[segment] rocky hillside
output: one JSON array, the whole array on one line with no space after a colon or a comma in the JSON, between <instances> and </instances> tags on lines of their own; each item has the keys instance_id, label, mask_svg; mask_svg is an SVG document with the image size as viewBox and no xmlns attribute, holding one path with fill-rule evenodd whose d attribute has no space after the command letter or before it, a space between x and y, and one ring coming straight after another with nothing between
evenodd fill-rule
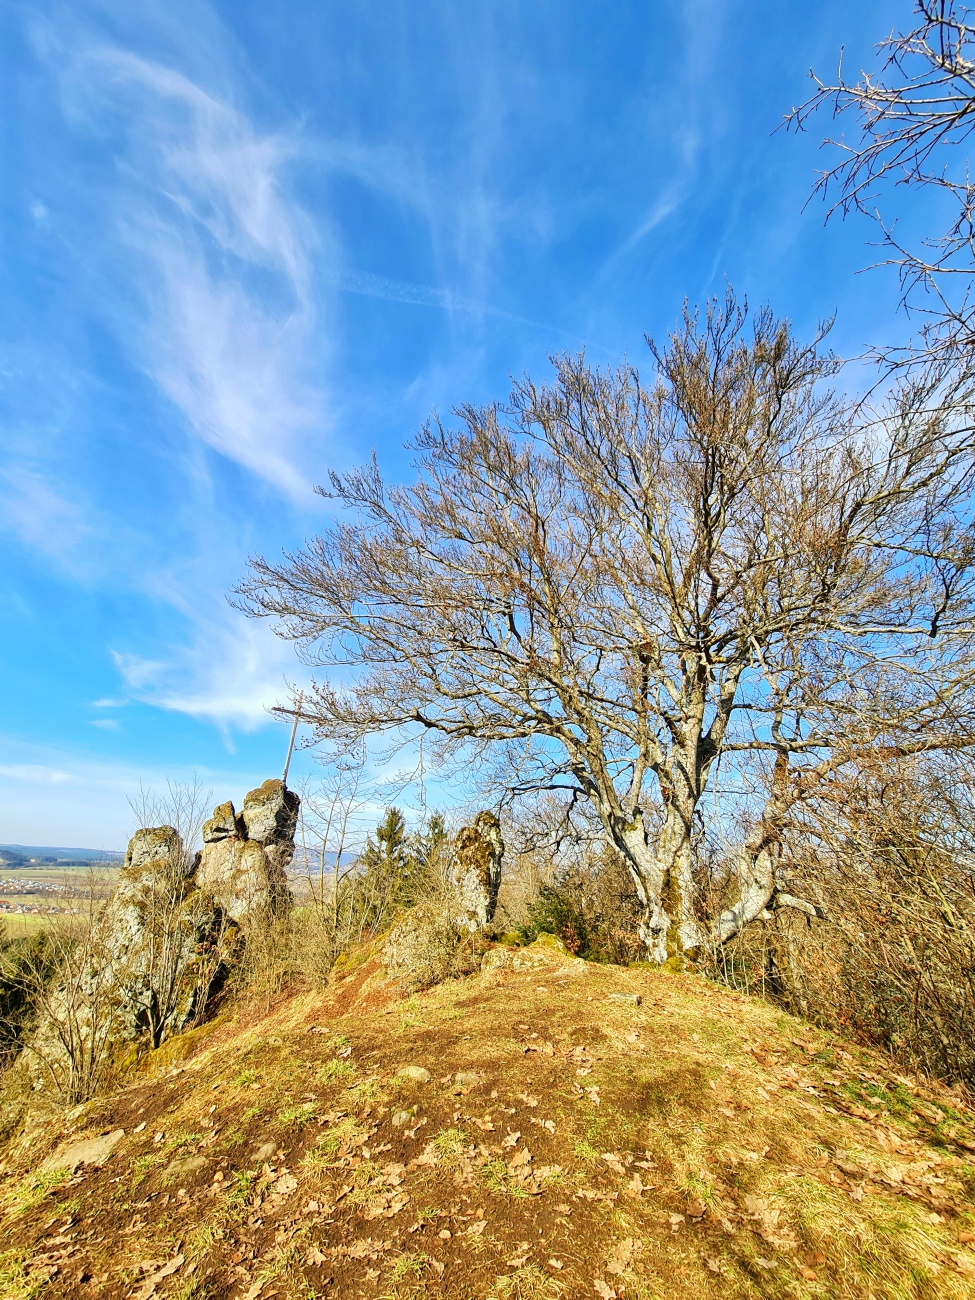
<instances>
[{"instance_id":1,"label":"rocky hillside","mask_svg":"<svg viewBox=\"0 0 975 1300\"><path fill-rule=\"evenodd\" d=\"M302 994L222 1020L166 1043L125 1091L66 1113L35 1114L3 1150L0 1293L9 1300L85 1296L267 1299L278 1297L626 1297L705 1296L975 1297L975 1124L957 1096L893 1073L888 1062L696 977L584 964L544 939L524 950L492 949L483 973L410 996L385 979L372 949L360 951L325 995Z\"/></svg>"}]
</instances>

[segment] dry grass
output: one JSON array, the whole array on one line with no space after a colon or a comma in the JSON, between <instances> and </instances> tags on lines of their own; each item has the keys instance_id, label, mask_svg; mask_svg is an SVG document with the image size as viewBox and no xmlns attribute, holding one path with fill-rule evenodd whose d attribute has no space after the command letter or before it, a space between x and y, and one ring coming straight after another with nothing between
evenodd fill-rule
<instances>
[{"instance_id":1,"label":"dry grass","mask_svg":"<svg viewBox=\"0 0 975 1300\"><path fill-rule=\"evenodd\" d=\"M555 1300L559 1297L745 1296L954 1300L975 1295L975 1127L957 1095L891 1074L885 1060L700 978L578 963L540 947L545 964L527 972L495 971L404 997L369 952L358 955L325 994L287 995L192 1040L191 1050L113 1096L22 1130L3 1151L0 1277L12 1297L129 1296L168 1263L183 1260L155 1284L157 1297L238 1297L251 1291L301 1299L324 1292L400 1299L437 1293L463 1300ZM118 1126L127 1136L105 1165L36 1182L36 1169L68 1140ZM402 1076L404 1064L430 1071L429 1081ZM640 1006L610 995L639 995Z\"/></svg>"}]
</instances>

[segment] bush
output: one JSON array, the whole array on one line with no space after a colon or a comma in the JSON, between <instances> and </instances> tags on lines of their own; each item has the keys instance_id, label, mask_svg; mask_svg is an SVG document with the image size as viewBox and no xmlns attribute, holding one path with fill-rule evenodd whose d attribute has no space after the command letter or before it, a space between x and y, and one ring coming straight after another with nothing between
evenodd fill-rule
<instances>
[{"instance_id":1,"label":"bush","mask_svg":"<svg viewBox=\"0 0 975 1300\"><path fill-rule=\"evenodd\" d=\"M590 859L560 872L552 882L540 884L534 897L528 902L525 918L517 930L523 942L532 943L540 933L554 934L562 940L568 951L587 960L624 964L639 959L643 947L636 933L641 909L629 874L619 857L607 849L600 849Z\"/></svg>"},{"instance_id":2,"label":"bush","mask_svg":"<svg viewBox=\"0 0 975 1300\"><path fill-rule=\"evenodd\" d=\"M822 920L784 909L746 931L734 945L716 954L712 973L739 988L769 997L797 1014L888 1051L906 1066L975 1089L975 874L975 776L962 756L949 761L925 759L865 764L800 807L783 840L783 866L790 890L822 907Z\"/></svg>"},{"instance_id":3,"label":"bush","mask_svg":"<svg viewBox=\"0 0 975 1300\"><path fill-rule=\"evenodd\" d=\"M16 1057L36 1022L37 1016L35 999L30 994L37 977L48 983L53 976L56 964L54 948L48 935L45 931L22 937L8 937L0 928L0 1070L6 1069Z\"/></svg>"}]
</instances>

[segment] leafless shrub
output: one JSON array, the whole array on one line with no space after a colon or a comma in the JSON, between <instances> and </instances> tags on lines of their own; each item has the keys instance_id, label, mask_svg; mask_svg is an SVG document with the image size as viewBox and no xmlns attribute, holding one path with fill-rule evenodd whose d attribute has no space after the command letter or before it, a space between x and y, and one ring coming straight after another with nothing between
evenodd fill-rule
<instances>
[{"instance_id":1,"label":"leafless shrub","mask_svg":"<svg viewBox=\"0 0 975 1300\"><path fill-rule=\"evenodd\" d=\"M35 1031L24 1038L23 1046L32 1074L67 1106L88 1100L109 1083L114 1073L119 1034L125 1015L113 973L113 954L105 943L104 929L98 924L103 906L96 881L89 888L80 894L73 909L52 917L46 929L44 949L21 965L15 977L33 1012Z\"/></svg>"},{"instance_id":2,"label":"leafless shrub","mask_svg":"<svg viewBox=\"0 0 975 1300\"><path fill-rule=\"evenodd\" d=\"M199 846L203 824L210 814L212 803L212 790L204 786L195 772L190 781L179 781L167 778L165 789L155 789L140 785L138 795L129 799L135 826L139 828L162 826L172 826L180 837L187 871Z\"/></svg>"},{"instance_id":3,"label":"leafless shrub","mask_svg":"<svg viewBox=\"0 0 975 1300\"><path fill-rule=\"evenodd\" d=\"M626 964L644 955L638 932L641 905L625 862L600 836L598 826L579 808L571 809L565 801L548 795L512 812L505 826L505 841L509 848L500 894L495 929L516 933L523 942L531 942L541 931L557 935L571 952L588 959Z\"/></svg>"},{"instance_id":4,"label":"leafless shrub","mask_svg":"<svg viewBox=\"0 0 975 1300\"><path fill-rule=\"evenodd\" d=\"M244 921L235 937L234 956L231 968L230 991L235 1001L244 1004L254 1002L267 1010L278 994L298 981L303 976L298 960L300 952L299 936L301 931L291 910L273 910L268 909L254 909Z\"/></svg>"},{"instance_id":5,"label":"leafless shrub","mask_svg":"<svg viewBox=\"0 0 975 1300\"><path fill-rule=\"evenodd\" d=\"M907 1066L975 1088L975 1043L971 1031L975 1009L975 771L967 755L889 756L859 761L796 805L784 836L784 862L792 880L821 905L822 917L778 913L718 956L722 975L743 987L773 997L797 1013L889 1050Z\"/></svg>"}]
</instances>

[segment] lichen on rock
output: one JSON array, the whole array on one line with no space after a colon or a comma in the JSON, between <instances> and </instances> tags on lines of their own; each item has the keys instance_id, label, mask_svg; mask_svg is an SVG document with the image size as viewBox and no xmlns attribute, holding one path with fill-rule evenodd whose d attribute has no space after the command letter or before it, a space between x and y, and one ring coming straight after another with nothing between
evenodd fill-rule
<instances>
[{"instance_id":1,"label":"lichen on rock","mask_svg":"<svg viewBox=\"0 0 975 1300\"><path fill-rule=\"evenodd\" d=\"M242 824L237 817L232 802L228 801L214 808L212 817L204 823L202 830L202 839L204 844L216 843L231 837L237 837L245 833Z\"/></svg>"},{"instance_id":2,"label":"lichen on rock","mask_svg":"<svg viewBox=\"0 0 975 1300\"><path fill-rule=\"evenodd\" d=\"M285 870L293 855L299 799L279 781L269 781L246 796L240 817L229 801L217 806L203 828L203 851L192 856L173 826L139 828L131 839L115 891L84 932L83 943L66 945L62 966L48 995L28 1053L39 1067L37 1083L47 1079L70 1101L89 1094L97 1069L126 1043L145 1043L152 1048L204 1018L250 923L291 905ZM78 1078L83 1067L87 1080Z\"/></svg>"},{"instance_id":3,"label":"lichen on rock","mask_svg":"<svg viewBox=\"0 0 975 1300\"><path fill-rule=\"evenodd\" d=\"M455 836L453 850L452 879L457 899L457 923L471 932L488 926L493 919L496 908L501 878L504 849L500 823L496 815L486 810L477 815L472 826L461 828Z\"/></svg>"}]
</instances>

